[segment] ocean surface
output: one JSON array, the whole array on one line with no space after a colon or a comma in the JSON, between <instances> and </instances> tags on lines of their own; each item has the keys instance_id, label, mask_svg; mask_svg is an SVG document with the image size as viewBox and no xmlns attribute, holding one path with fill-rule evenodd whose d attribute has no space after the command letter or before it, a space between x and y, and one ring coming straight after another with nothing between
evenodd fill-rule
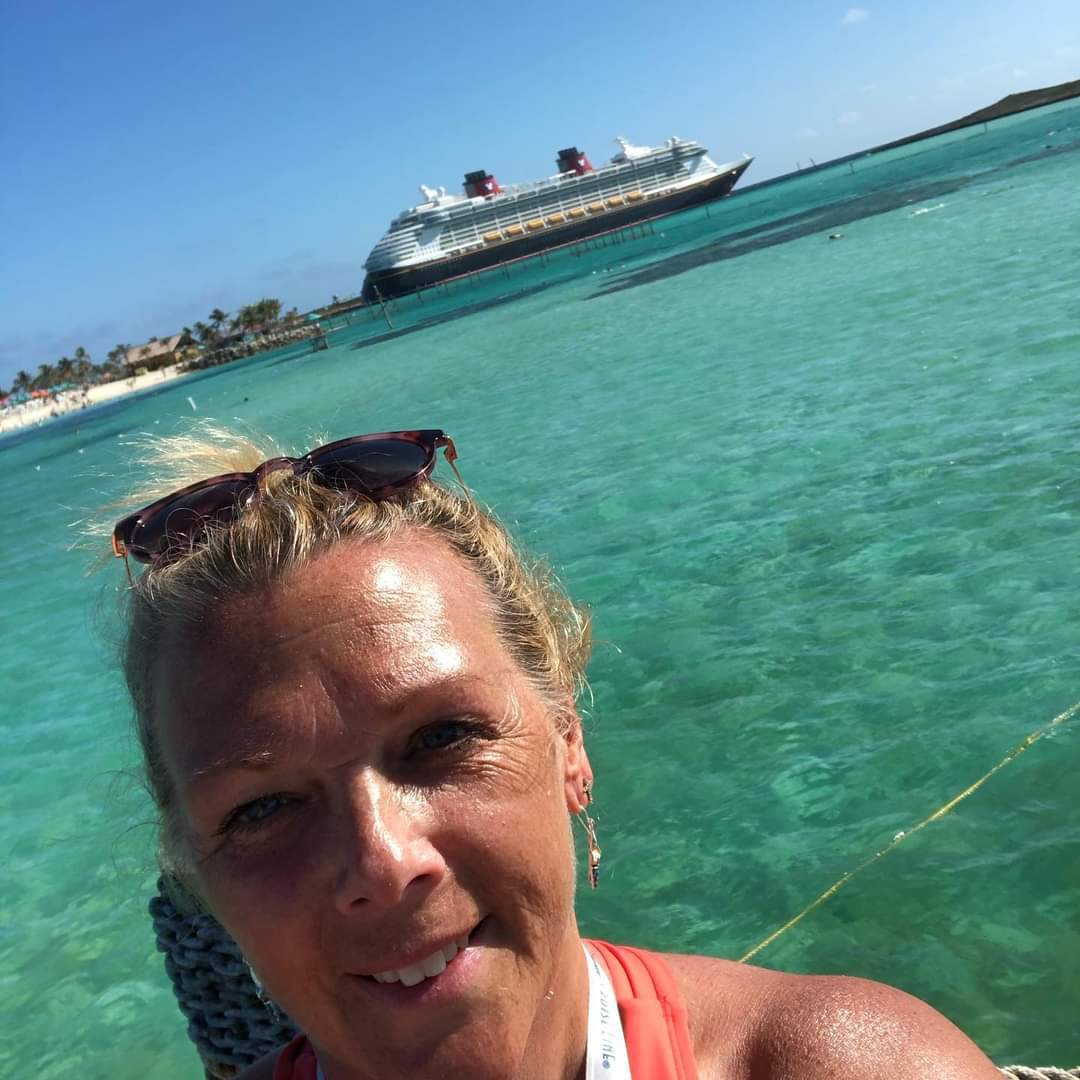
<instances>
[{"instance_id":1,"label":"ocean surface","mask_svg":"<svg viewBox=\"0 0 1080 1080\"><path fill-rule=\"evenodd\" d=\"M1080 107L1073 102L748 190L719 205L672 218L619 243L593 244L414 299L342 324L324 353L297 345L0 440L2 881L0 1073L6 1076L200 1077L154 943L145 907L155 879L152 813L139 783L128 708L113 660L120 564L91 575L77 523L123 493L132 463L129 436L178 430L196 416L242 423L303 449L319 436L437 425L454 435L465 480L558 569L573 595L593 607L597 642L587 714L604 860L602 889L579 896L580 921L589 934L661 948L739 957L849 870L981 776L1020 742L1080 698ZM886 981L927 999L972 1034L998 1062L1077 1064L1080 1053L1080 720L1060 725L954 810L873 864L756 959L791 971L852 973Z\"/></svg>"}]
</instances>

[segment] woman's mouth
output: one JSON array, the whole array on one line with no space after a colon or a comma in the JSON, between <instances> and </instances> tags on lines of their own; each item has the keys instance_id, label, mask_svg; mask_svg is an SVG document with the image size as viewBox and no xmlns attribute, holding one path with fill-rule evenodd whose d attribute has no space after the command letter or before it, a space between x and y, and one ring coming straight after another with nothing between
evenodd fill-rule
<instances>
[{"instance_id":1,"label":"woman's mouth","mask_svg":"<svg viewBox=\"0 0 1080 1080\"><path fill-rule=\"evenodd\" d=\"M434 949L427 955L407 965L360 976L363 982L379 984L394 995L406 994L410 1001L416 993L426 996L429 988L434 992L438 986L446 989L462 980L468 981L470 971L474 968L482 950L477 948L483 944L483 931L487 923L486 917L469 931Z\"/></svg>"},{"instance_id":2,"label":"woman's mouth","mask_svg":"<svg viewBox=\"0 0 1080 1080\"><path fill-rule=\"evenodd\" d=\"M380 983L392 983L399 982L408 988L417 985L426 979L433 978L443 973L459 952L468 946L469 934L464 934L421 960L403 968L374 973L369 977Z\"/></svg>"}]
</instances>

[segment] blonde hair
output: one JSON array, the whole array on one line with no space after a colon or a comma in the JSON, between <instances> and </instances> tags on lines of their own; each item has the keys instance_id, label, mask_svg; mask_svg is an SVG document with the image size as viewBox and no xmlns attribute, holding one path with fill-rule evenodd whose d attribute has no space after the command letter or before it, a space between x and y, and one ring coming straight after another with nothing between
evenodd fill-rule
<instances>
[{"instance_id":1,"label":"blonde hair","mask_svg":"<svg viewBox=\"0 0 1080 1080\"><path fill-rule=\"evenodd\" d=\"M189 554L135 577L127 595L127 630L122 665L132 700L149 790L159 810L161 865L193 892L197 889L169 775L162 758L152 706L153 658L167 626L196 622L204 612L235 597L256 592L341 542L384 542L408 530L422 530L442 539L478 576L489 594L497 628L508 651L550 706L562 726L573 722L572 703L582 688L591 647L589 614L572 603L546 563L527 558L496 518L470 495L427 480L386 500L374 503L284 471L271 474L266 491L230 525L213 526ZM142 441L142 457L158 470L154 484L139 491L130 501L144 503L210 475L254 469L263 459L281 454L277 447L203 424L195 435Z\"/></svg>"}]
</instances>

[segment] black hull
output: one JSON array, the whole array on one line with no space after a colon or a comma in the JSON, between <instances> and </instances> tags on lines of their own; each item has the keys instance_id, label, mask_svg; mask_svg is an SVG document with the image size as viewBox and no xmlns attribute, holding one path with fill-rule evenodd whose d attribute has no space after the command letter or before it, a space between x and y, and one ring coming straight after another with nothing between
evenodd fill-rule
<instances>
[{"instance_id":1,"label":"black hull","mask_svg":"<svg viewBox=\"0 0 1080 1080\"><path fill-rule=\"evenodd\" d=\"M727 196L750 163L749 159L730 171L703 183L677 192L543 230L454 257L415 266L377 271L366 275L361 296L368 302L397 297L456 278L491 269L559 247L635 224L660 218Z\"/></svg>"}]
</instances>

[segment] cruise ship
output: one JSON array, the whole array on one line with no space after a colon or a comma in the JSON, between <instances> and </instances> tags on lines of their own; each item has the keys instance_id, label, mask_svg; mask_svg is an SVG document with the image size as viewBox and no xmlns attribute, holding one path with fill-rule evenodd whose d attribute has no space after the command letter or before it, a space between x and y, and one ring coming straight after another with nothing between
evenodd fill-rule
<instances>
[{"instance_id":1,"label":"cruise ship","mask_svg":"<svg viewBox=\"0 0 1080 1080\"><path fill-rule=\"evenodd\" d=\"M366 258L363 297L369 301L391 298L625 226L663 216L728 195L753 159L748 156L718 166L699 142L672 137L657 147L638 147L618 137L619 150L609 162L594 169L585 153L575 147L559 150L555 175L538 181L503 188L492 174L483 169L465 174L464 191L458 195L420 185L423 202L400 213Z\"/></svg>"}]
</instances>

